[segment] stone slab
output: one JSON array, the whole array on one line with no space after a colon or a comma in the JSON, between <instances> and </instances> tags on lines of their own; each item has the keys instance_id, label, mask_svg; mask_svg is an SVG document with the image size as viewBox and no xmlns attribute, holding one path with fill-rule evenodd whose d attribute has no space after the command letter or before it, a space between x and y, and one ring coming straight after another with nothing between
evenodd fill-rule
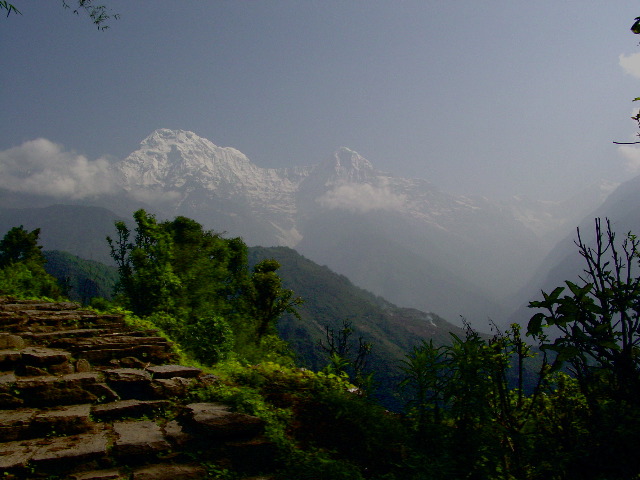
<instances>
[{"instance_id":1,"label":"stone slab","mask_svg":"<svg viewBox=\"0 0 640 480\"><path fill-rule=\"evenodd\" d=\"M173 444L177 446L181 447L189 443L195 438L190 434L184 431L180 424L176 420L172 420L164 426L165 437Z\"/></svg>"},{"instance_id":2,"label":"stone slab","mask_svg":"<svg viewBox=\"0 0 640 480\"><path fill-rule=\"evenodd\" d=\"M116 435L116 439L112 451L115 456L120 457L143 457L152 456L170 449L171 445L164 437L161 429L155 422L149 421L121 421L113 423L113 430Z\"/></svg>"},{"instance_id":3,"label":"stone slab","mask_svg":"<svg viewBox=\"0 0 640 480\"><path fill-rule=\"evenodd\" d=\"M33 409L17 409L13 410L6 410L0 411L0 442L7 442L27 438L31 423L37 411Z\"/></svg>"},{"instance_id":4,"label":"stone slab","mask_svg":"<svg viewBox=\"0 0 640 480\"><path fill-rule=\"evenodd\" d=\"M96 470L73 474L69 476L69 480L121 480L128 477L119 472L117 469L109 469L107 470Z\"/></svg>"},{"instance_id":5,"label":"stone slab","mask_svg":"<svg viewBox=\"0 0 640 480\"><path fill-rule=\"evenodd\" d=\"M232 412L226 405L214 403L195 403L186 405L185 410L181 416L180 421L185 430L220 439L243 437L249 437L262 433L264 429L264 422L257 417L236 412Z\"/></svg>"},{"instance_id":6,"label":"stone slab","mask_svg":"<svg viewBox=\"0 0 640 480\"><path fill-rule=\"evenodd\" d=\"M161 365L159 366L152 366L147 368L146 370L151 373L154 379L167 379L175 377L190 378L198 377L202 372L202 370L194 367L183 366L179 365Z\"/></svg>"},{"instance_id":7,"label":"stone slab","mask_svg":"<svg viewBox=\"0 0 640 480\"><path fill-rule=\"evenodd\" d=\"M94 433L88 433L64 437L56 437L47 439L48 444L41 445L31 458L31 461L35 466L42 465L46 467L54 467L63 465L67 468L72 465L81 464L96 460L99 460L105 457L109 438L106 430L102 430Z\"/></svg>"},{"instance_id":8,"label":"stone slab","mask_svg":"<svg viewBox=\"0 0 640 480\"><path fill-rule=\"evenodd\" d=\"M20 336L7 333L0 333L0 350L9 349L15 349L19 350L25 347L25 343L22 337Z\"/></svg>"},{"instance_id":9,"label":"stone slab","mask_svg":"<svg viewBox=\"0 0 640 480\"><path fill-rule=\"evenodd\" d=\"M31 440L32 441L17 441L0 443L0 471L10 471L25 467L35 453L40 448L35 441Z\"/></svg>"},{"instance_id":10,"label":"stone slab","mask_svg":"<svg viewBox=\"0 0 640 480\"><path fill-rule=\"evenodd\" d=\"M17 379L14 373L12 372L3 372L5 373L0 373L0 386L2 385L11 384L15 383Z\"/></svg>"},{"instance_id":11,"label":"stone slab","mask_svg":"<svg viewBox=\"0 0 640 480\"><path fill-rule=\"evenodd\" d=\"M181 377L176 377L168 379L159 379L152 381L151 388L156 398L180 397L182 398L187 395L191 383L195 380Z\"/></svg>"},{"instance_id":12,"label":"stone slab","mask_svg":"<svg viewBox=\"0 0 640 480\"><path fill-rule=\"evenodd\" d=\"M55 365L67 362L71 359L71 353L64 350L56 349L52 349L41 347L28 347L20 351L21 355L21 361L29 365L36 366L40 366Z\"/></svg>"},{"instance_id":13,"label":"stone slab","mask_svg":"<svg viewBox=\"0 0 640 480\"><path fill-rule=\"evenodd\" d=\"M95 385L99 378L98 374L92 373L75 373L61 376L44 376L19 379L13 384L13 388L18 392L17 396L23 400L26 406L46 406L58 404L63 405L90 403L98 398L86 388L91 385Z\"/></svg>"},{"instance_id":14,"label":"stone slab","mask_svg":"<svg viewBox=\"0 0 640 480\"><path fill-rule=\"evenodd\" d=\"M103 372L108 382L143 382L147 383L151 381L151 377L149 373L142 369L126 368L119 368L115 369L108 369Z\"/></svg>"},{"instance_id":15,"label":"stone slab","mask_svg":"<svg viewBox=\"0 0 640 480\"><path fill-rule=\"evenodd\" d=\"M95 383L97 384L88 385L84 387L96 397L96 402L101 403L112 402L120 399L119 395L105 383Z\"/></svg>"},{"instance_id":16,"label":"stone slab","mask_svg":"<svg viewBox=\"0 0 640 480\"><path fill-rule=\"evenodd\" d=\"M207 474L206 469L198 465L190 464L156 464L135 469L132 473L132 480L196 480L210 478Z\"/></svg>"},{"instance_id":17,"label":"stone slab","mask_svg":"<svg viewBox=\"0 0 640 480\"><path fill-rule=\"evenodd\" d=\"M20 352L14 349L5 349L0 351L0 365L12 365L17 363L21 358Z\"/></svg>"},{"instance_id":18,"label":"stone slab","mask_svg":"<svg viewBox=\"0 0 640 480\"><path fill-rule=\"evenodd\" d=\"M147 415L154 415L160 411L164 411L168 406L169 402L165 400L144 400L130 399L92 406L92 414L95 418L103 420L110 419L121 419L126 417L137 418Z\"/></svg>"},{"instance_id":19,"label":"stone slab","mask_svg":"<svg viewBox=\"0 0 640 480\"><path fill-rule=\"evenodd\" d=\"M93 423L90 417L90 410L91 406L88 404L65 406L40 412L33 418L32 425L35 430L45 435L64 435L75 434L88 431L92 428Z\"/></svg>"}]
</instances>

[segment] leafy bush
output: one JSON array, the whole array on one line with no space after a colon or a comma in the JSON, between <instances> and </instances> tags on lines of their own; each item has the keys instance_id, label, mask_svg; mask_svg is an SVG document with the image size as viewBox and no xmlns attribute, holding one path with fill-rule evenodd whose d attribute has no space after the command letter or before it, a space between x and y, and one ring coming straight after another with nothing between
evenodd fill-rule
<instances>
[{"instance_id":1,"label":"leafy bush","mask_svg":"<svg viewBox=\"0 0 640 480\"><path fill-rule=\"evenodd\" d=\"M212 365L223 359L233 350L234 342L233 332L228 322L223 318L219 316L209 315L194 320L183 328L179 338L184 349L200 362L204 364Z\"/></svg>"},{"instance_id":2,"label":"leafy bush","mask_svg":"<svg viewBox=\"0 0 640 480\"><path fill-rule=\"evenodd\" d=\"M0 294L5 295L11 295L28 298L29 297L37 297L60 298L62 292L55 279L46 273L42 267L38 265L29 265L22 263L15 263L0 269Z\"/></svg>"}]
</instances>

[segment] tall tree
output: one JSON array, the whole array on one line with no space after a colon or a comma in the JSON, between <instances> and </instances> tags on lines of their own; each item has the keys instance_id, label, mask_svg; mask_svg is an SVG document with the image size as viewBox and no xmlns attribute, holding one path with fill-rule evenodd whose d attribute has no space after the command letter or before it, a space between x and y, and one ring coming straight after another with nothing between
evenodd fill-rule
<instances>
[{"instance_id":1,"label":"tall tree","mask_svg":"<svg viewBox=\"0 0 640 480\"><path fill-rule=\"evenodd\" d=\"M10 229L0 241L0 294L40 297L44 296L57 298L62 294L55 278L47 274L44 267L46 261L41 251L42 247L38 244L40 229L36 229L30 232L21 226Z\"/></svg>"},{"instance_id":2,"label":"tall tree","mask_svg":"<svg viewBox=\"0 0 640 480\"><path fill-rule=\"evenodd\" d=\"M290 313L300 318L295 308L303 302L302 298L294 296L294 291L282 287L282 280L276 272L280 267L280 263L273 259L266 259L255 265L251 280L252 291L251 298L251 307L253 315L257 322L257 339L261 339L269 333L275 333L276 321L285 313Z\"/></svg>"},{"instance_id":3,"label":"tall tree","mask_svg":"<svg viewBox=\"0 0 640 480\"><path fill-rule=\"evenodd\" d=\"M2 240L0 240L0 268L4 267L11 264L21 262L44 265L45 260L41 250L43 248L38 244L40 232L39 228L30 232L24 229L22 225L18 227L14 227L8 231Z\"/></svg>"}]
</instances>

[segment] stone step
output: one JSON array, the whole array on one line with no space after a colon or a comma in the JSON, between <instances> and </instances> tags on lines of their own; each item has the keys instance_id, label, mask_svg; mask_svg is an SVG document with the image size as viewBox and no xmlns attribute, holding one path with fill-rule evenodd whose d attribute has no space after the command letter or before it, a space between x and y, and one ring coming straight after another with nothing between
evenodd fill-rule
<instances>
[{"instance_id":1,"label":"stone step","mask_svg":"<svg viewBox=\"0 0 640 480\"><path fill-rule=\"evenodd\" d=\"M187 395L190 388L198 386L205 387L219 383L217 377L210 375L203 375L196 377L187 378L177 375L170 378L153 378L148 369L134 368L117 368L101 370L109 387L113 389L121 399L153 400L175 398L183 398ZM192 374L188 368L184 373Z\"/></svg>"},{"instance_id":2,"label":"stone step","mask_svg":"<svg viewBox=\"0 0 640 480\"><path fill-rule=\"evenodd\" d=\"M115 369L107 369L102 371L107 383L119 396L122 400L131 399L140 399L144 400L157 398L157 395L153 387L151 375L143 369L129 368L117 368Z\"/></svg>"},{"instance_id":3,"label":"stone step","mask_svg":"<svg viewBox=\"0 0 640 480\"><path fill-rule=\"evenodd\" d=\"M57 365L61 363L68 362L71 360L71 353L65 350L52 348L38 347L28 347L20 350L21 357L20 361L25 364L40 367L45 367L51 365Z\"/></svg>"},{"instance_id":4,"label":"stone step","mask_svg":"<svg viewBox=\"0 0 640 480\"><path fill-rule=\"evenodd\" d=\"M127 336L134 337L158 337L158 329L133 330L128 327L124 327L126 328L116 330L114 329L113 333L104 336L107 337Z\"/></svg>"},{"instance_id":5,"label":"stone step","mask_svg":"<svg viewBox=\"0 0 640 480\"><path fill-rule=\"evenodd\" d=\"M32 376L56 374L65 374L74 373L75 369L71 362L71 353L60 349L51 349L43 347L27 347L20 350L0 350L0 370L14 370L16 374L24 376Z\"/></svg>"},{"instance_id":6,"label":"stone step","mask_svg":"<svg viewBox=\"0 0 640 480\"><path fill-rule=\"evenodd\" d=\"M26 342L27 341L38 344L46 344L53 341L69 338L85 338L104 335L113 331L106 328L70 328L68 329L53 330L37 332L25 332L22 336Z\"/></svg>"},{"instance_id":7,"label":"stone step","mask_svg":"<svg viewBox=\"0 0 640 480\"><path fill-rule=\"evenodd\" d=\"M96 373L74 373L60 376L49 375L25 378L16 378L13 382L10 376L0 383L0 393L6 395L0 397L0 408L8 408L16 406L33 407L44 407L54 405L68 405L97 402L101 396L107 396L105 389L109 390L102 382L101 377Z\"/></svg>"},{"instance_id":8,"label":"stone step","mask_svg":"<svg viewBox=\"0 0 640 480\"><path fill-rule=\"evenodd\" d=\"M127 421L117 421L113 423L113 431L115 435L115 439L110 453L119 461L128 464L137 464L148 463L158 458L159 455L169 452L173 448L170 442L165 438L164 433L158 424L152 421L142 421L131 420Z\"/></svg>"},{"instance_id":9,"label":"stone step","mask_svg":"<svg viewBox=\"0 0 640 480\"><path fill-rule=\"evenodd\" d=\"M150 366L145 369L151 374L153 379L168 379L177 377L186 378L196 378L202 374L202 370L198 368L179 365L164 364L166 365Z\"/></svg>"},{"instance_id":10,"label":"stone step","mask_svg":"<svg viewBox=\"0 0 640 480\"><path fill-rule=\"evenodd\" d=\"M172 345L155 330L134 331L126 326L121 315L104 315L82 309L75 303L20 302L0 297L0 471L9 479L61 478L79 480L172 480L209 478L204 465L194 464L186 452L203 451L208 461L237 470L246 476L270 470L274 452L273 445L263 437L264 423L255 417L236 413L221 404L198 403L180 407L190 388L216 384L220 380L196 368L176 365ZM256 477L251 480L274 480L269 477Z\"/></svg>"},{"instance_id":11,"label":"stone step","mask_svg":"<svg viewBox=\"0 0 640 480\"><path fill-rule=\"evenodd\" d=\"M26 345L25 340L22 336L15 335L7 333L0 333L0 350L6 350L4 349L13 350L19 350L23 349Z\"/></svg>"},{"instance_id":12,"label":"stone step","mask_svg":"<svg viewBox=\"0 0 640 480\"><path fill-rule=\"evenodd\" d=\"M217 403L192 403L185 406L178 419L185 432L208 439L225 440L239 440L253 438L264 433L264 422L257 417L241 413L231 411L228 406Z\"/></svg>"},{"instance_id":13,"label":"stone step","mask_svg":"<svg viewBox=\"0 0 640 480\"><path fill-rule=\"evenodd\" d=\"M64 326L67 325L77 325L82 318L77 312L71 311L52 311L30 310L25 310L20 313L28 318L29 325Z\"/></svg>"},{"instance_id":14,"label":"stone step","mask_svg":"<svg viewBox=\"0 0 640 480\"><path fill-rule=\"evenodd\" d=\"M111 429L105 425L97 425L93 431L75 435L0 443L0 471L15 475L19 478L35 478L28 472L38 472L38 475L48 473L64 473L63 478L67 478L66 472L72 472L80 468L85 471L107 463L107 449L112 437Z\"/></svg>"},{"instance_id":15,"label":"stone step","mask_svg":"<svg viewBox=\"0 0 640 480\"><path fill-rule=\"evenodd\" d=\"M5 332L10 333L15 333L25 329L29 322L29 318L28 316L13 314L6 314L5 315L3 311L0 315L0 326Z\"/></svg>"},{"instance_id":16,"label":"stone step","mask_svg":"<svg viewBox=\"0 0 640 480\"><path fill-rule=\"evenodd\" d=\"M175 354L171 352L168 346L160 345L128 345L120 347L103 348L90 350L79 350L74 353L77 358L81 359L85 359L94 365L107 365L114 360L120 360L127 357L134 357L140 359L148 364L159 364L171 361L175 359Z\"/></svg>"},{"instance_id":17,"label":"stone step","mask_svg":"<svg viewBox=\"0 0 640 480\"><path fill-rule=\"evenodd\" d=\"M81 405L73 405L48 409L34 409L24 408L0 411L0 442L5 442L42 437L62 436L87 432L93 428L93 422L90 417L91 407L88 403Z\"/></svg>"},{"instance_id":18,"label":"stone step","mask_svg":"<svg viewBox=\"0 0 640 480\"><path fill-rule=\"evenodd\" d=\"M48 348L59 348L67 350L79 359L85 359L92 364L105 366L114 360L121 360L128 357L135 357L145 364L157 364L169 362L176 357L172 350L172 344L163 337L153 336L139 336L116 334L91 337L82 336L57 338L48 343Z\"/></svg>"},{"instance_id":19,"label":"stone step","mask_svg":"<svg viewBox=\"0 0 640 480\"><path fill-rule=\"evenodd\" d=\"M21 311L32 310L49 311L72 310L79 310L79 304L72 302L43 302L36 300L21 300L17 302L5 298L3 301L0 301L0 311Z\"/></svg>"},{"instance_id":20,"label":"stone step","mask_svg":"<svg viewBox=\"0 0 640 480\"><path fill-rule=\"evenodd\" d=\"M125 479L138 480L198 480L211 478L203 466L191 463L182 464L172 463L158 463L134 468L130 473L124 469L119 470L115 469L97 470L73 474L69 478L69 480L121 480ZM267 480L273 480L269 477L263 477Z\"/></svg>"},{"instance_id":21,"label":"stone step","mask_svg":"<svg viewBox=\"0 0 640 480\"><path fill-rule=\"evenodd\" d=\"M158 463L160 464L149 465L137 468L132 471L132 480L195 480L211 478L203 466L195 464L180 464Z\"/></svg>"},{"instance_id":22,"label":"stone step","mask_svg":"<svg viewBox=\"0 0 640 480\"><path fill-rule=\"evenodd\" d=\"M102 326L117 327L126 328L126 324L123 319L122 315L100 315L92 319L85 319L85 321L96 326Z\"/></svg>"},{"instance_id":23,"label":"stone step","mask_svg":"<svg viewBox=\"0 0 640 480\"><path fill-rule=\"evenodd\" d=\"M128 399L92 406L91 410L91 414L93 418L99 421L108 421L116 419L133 418L140 418L144 416L152 418L164 413L171 403L167 400L148 400Z\"/></svg>"},{"instance_id":24,"label":"stone step","mask_svg":"<svg viewBox=\"0 0 640 480\"><path fill-rule=\"evenodd\" d=\"M86 350L91 349L99 349L104 347L115 346L122 347L120 346L134 345L142 343L147 344L154 344L167 346L171 344L166 338L159 336L143 336L127 334L112 334L86 338L81 337L77 338L61 338L54 341L50 346L55 347L69 349L72 351L78 349Z\"/></svg>"},{"instance_id":25,"label":"stone step","mask_svg":"<svg viewBox=\"0 0 640 480\"><path fill-rule=\"evenodd\" d=\"M129 478L128 474L115 468L106 469L86 471L68 475L68 480L121 480Z\"/></svg>"}]
</instances>

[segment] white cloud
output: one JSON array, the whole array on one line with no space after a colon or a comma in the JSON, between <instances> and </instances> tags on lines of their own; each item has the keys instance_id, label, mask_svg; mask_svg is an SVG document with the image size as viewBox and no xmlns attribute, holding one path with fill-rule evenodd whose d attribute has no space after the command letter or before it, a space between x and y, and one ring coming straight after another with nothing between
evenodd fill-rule
<instances>
[{"instance_id":1,"label":"white cloud","mask_svg":"<svg viewBox=\"0 0 640 480\"><path fill-rule=\"evenodd\" d=\"M628 55L621 54L619 57L619 64L627 74L629 74L637 78L640 78L640 53L637 53Z\"/></svg>"},{"instance_id":2,"label":"white cloud","mask_svg":"<svg viewBox=\"0 0 640 480\"><path fill-rule=\"evenodd\" d=\"M404 205L406 198L404 195L399 195L392 193L387 186L378 187L368 184L341 184L327 192L317 199L318 203L327 208L334 209L341 209L359 213L363 213L374 210L398 210Z\"/></svg>"},{"instance_id":3,"label":"white cloud","mask_svg":"<svg viewBox=\"0 0 640 480\"><path fill-rule=\"evenodd\" d=\"M85 157L74 152L64 151L62 146L43 138L25 142L19 146L0 152L0 187L11 191L77 199L83 198L91 195L109 193L114 190L115 182L109 167L109 161L105 158L90 160Z\"/></svg>"},{"instance_id":4,"label":"white cloud","mask_svg":"<svg viewBox=\"0 0 640 480\"><path fill-rule=\"evenodd\" d=\"M628 171L635 174L640 172L640 146L632 145L618 145L618 151L622 156L625 160L625 166Z\"/></svg>"}]
</instances>

